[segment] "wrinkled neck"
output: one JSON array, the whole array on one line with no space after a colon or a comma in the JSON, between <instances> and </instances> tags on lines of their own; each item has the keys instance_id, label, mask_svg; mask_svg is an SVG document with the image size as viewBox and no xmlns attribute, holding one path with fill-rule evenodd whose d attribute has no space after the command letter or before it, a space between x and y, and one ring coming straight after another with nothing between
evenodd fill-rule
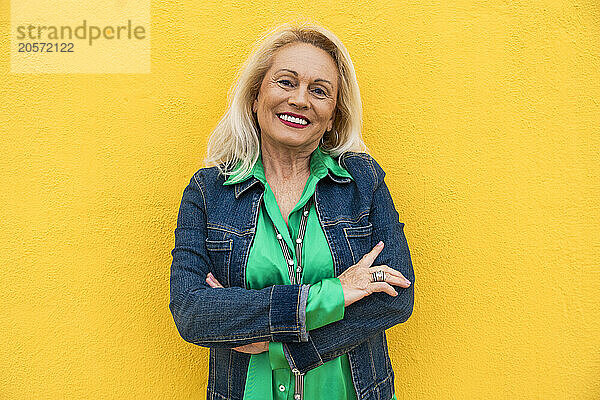
<instances>
[{"instance_id":1,"label":"wrinkled neck","mask_svg":"<svg viewBox=\"0 0 600 400\"><path fill-rule=\"evenodd\" d=\"M310 163L312 152L316 149L291 149L279 146L273 146L263 142L261 146L261 153L265 176L269 184L286 185L306 181L310 175Z\"/></svg>"}]
</instances>

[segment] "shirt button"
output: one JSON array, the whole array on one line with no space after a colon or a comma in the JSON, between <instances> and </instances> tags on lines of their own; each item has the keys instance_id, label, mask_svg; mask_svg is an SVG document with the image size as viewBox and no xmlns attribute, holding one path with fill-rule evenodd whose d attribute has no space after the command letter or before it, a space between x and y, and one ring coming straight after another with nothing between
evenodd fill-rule
<instances>
[{"instance_id":1,"label":"shirt button","mask_svg":"<svg viewBox=\"0 0 600 400\"><path fill-rule=\"evenodd\" d=\"M279 389L281 392L285 391L286 388L285 387L282 383L280 386L279 384Z\"/></svg>"},{"instance_id":2,"label":"shirt button","mask_svg":"<svg viewBox=\"0 0 600 400\"><path fill-rule=\"evenodd\" d=\"M291 259L289 260L288 261L289 266L290 265L294 265L294 261Z\"/></svg>"},{"instance_id":3,"label":"shirt button","mask_svg":"<svg viewBox=\"0 0 600 400\"><path fill-rule=\"evenodd\" d=\"M297 240L296 238L296 243L298 243L298 244L302 243L302 239L298 238Z\"/></svg>"}]
</instances>

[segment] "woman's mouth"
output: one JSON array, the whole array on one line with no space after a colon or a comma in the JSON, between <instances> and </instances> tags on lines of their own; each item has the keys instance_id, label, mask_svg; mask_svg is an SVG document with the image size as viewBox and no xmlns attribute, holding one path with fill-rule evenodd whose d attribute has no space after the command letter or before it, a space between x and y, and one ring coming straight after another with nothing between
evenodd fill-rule
<instances>
[{"instance_id":1,"label":"woman's mouth","mask_svg":"<svg viewBox=\"0 0 600 400\"><path fill-rule=\"evenodd\" d=\"M295 117L285 113L277 115L279 119L283 124L296 128L304 128L310 124L311 123L307 120L303 118Z\"/></svg>"}]
</instances>

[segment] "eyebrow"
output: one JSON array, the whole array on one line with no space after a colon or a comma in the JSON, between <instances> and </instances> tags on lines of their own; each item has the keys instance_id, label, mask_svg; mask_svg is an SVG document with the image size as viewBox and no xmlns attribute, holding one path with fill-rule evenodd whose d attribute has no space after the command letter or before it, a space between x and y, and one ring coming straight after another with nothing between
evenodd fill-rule
<instances>
[{"instance_id":1,"label":"eyebrow","mask_svg":"<svg viewBox=\"0 0 600 400\"><path fill-rule=\"evenodd\" d=\"M287 71L291 73L295 76L296 76L297 78L298 74L297 72L286 68L283 68L275 72L277 73L283 71ZM316 81L314 82L324 82L328 83L333 89L333 86L330 81L323 79L319 78L314 80Z\"/></svg>"}]
</instances>

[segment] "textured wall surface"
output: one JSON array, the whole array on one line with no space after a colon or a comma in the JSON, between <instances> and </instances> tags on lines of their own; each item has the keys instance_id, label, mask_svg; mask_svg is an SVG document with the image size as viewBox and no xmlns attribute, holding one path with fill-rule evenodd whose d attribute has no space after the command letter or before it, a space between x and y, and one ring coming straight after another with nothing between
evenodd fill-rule
<instances>
[{"instance_id":1,"label":"textured wall surface","mask_svg":"<svg viewBox=\"0 0 600 400\"><path fill-rule=\"evenodd\" d=\"M183 189L201 164L208 135L224 111L228 87L253 44L267 28L292 18L311 16L335 32L347 46L354 60L364 105L364 139L383 168L408 239L417 278L415 308L412 318L388 331L397 399L600 399L600 247L599 243L600 7L596 1L505 1L401 2L397 1L287 3L155 0L152 4L152 74L9 74L9 4L0 2L0 146L2 291L0 399L204 399L208 372L208 350L186 343L179 337L168 308L169 274L177 212Z\"/></svg>"}]
</instances>

